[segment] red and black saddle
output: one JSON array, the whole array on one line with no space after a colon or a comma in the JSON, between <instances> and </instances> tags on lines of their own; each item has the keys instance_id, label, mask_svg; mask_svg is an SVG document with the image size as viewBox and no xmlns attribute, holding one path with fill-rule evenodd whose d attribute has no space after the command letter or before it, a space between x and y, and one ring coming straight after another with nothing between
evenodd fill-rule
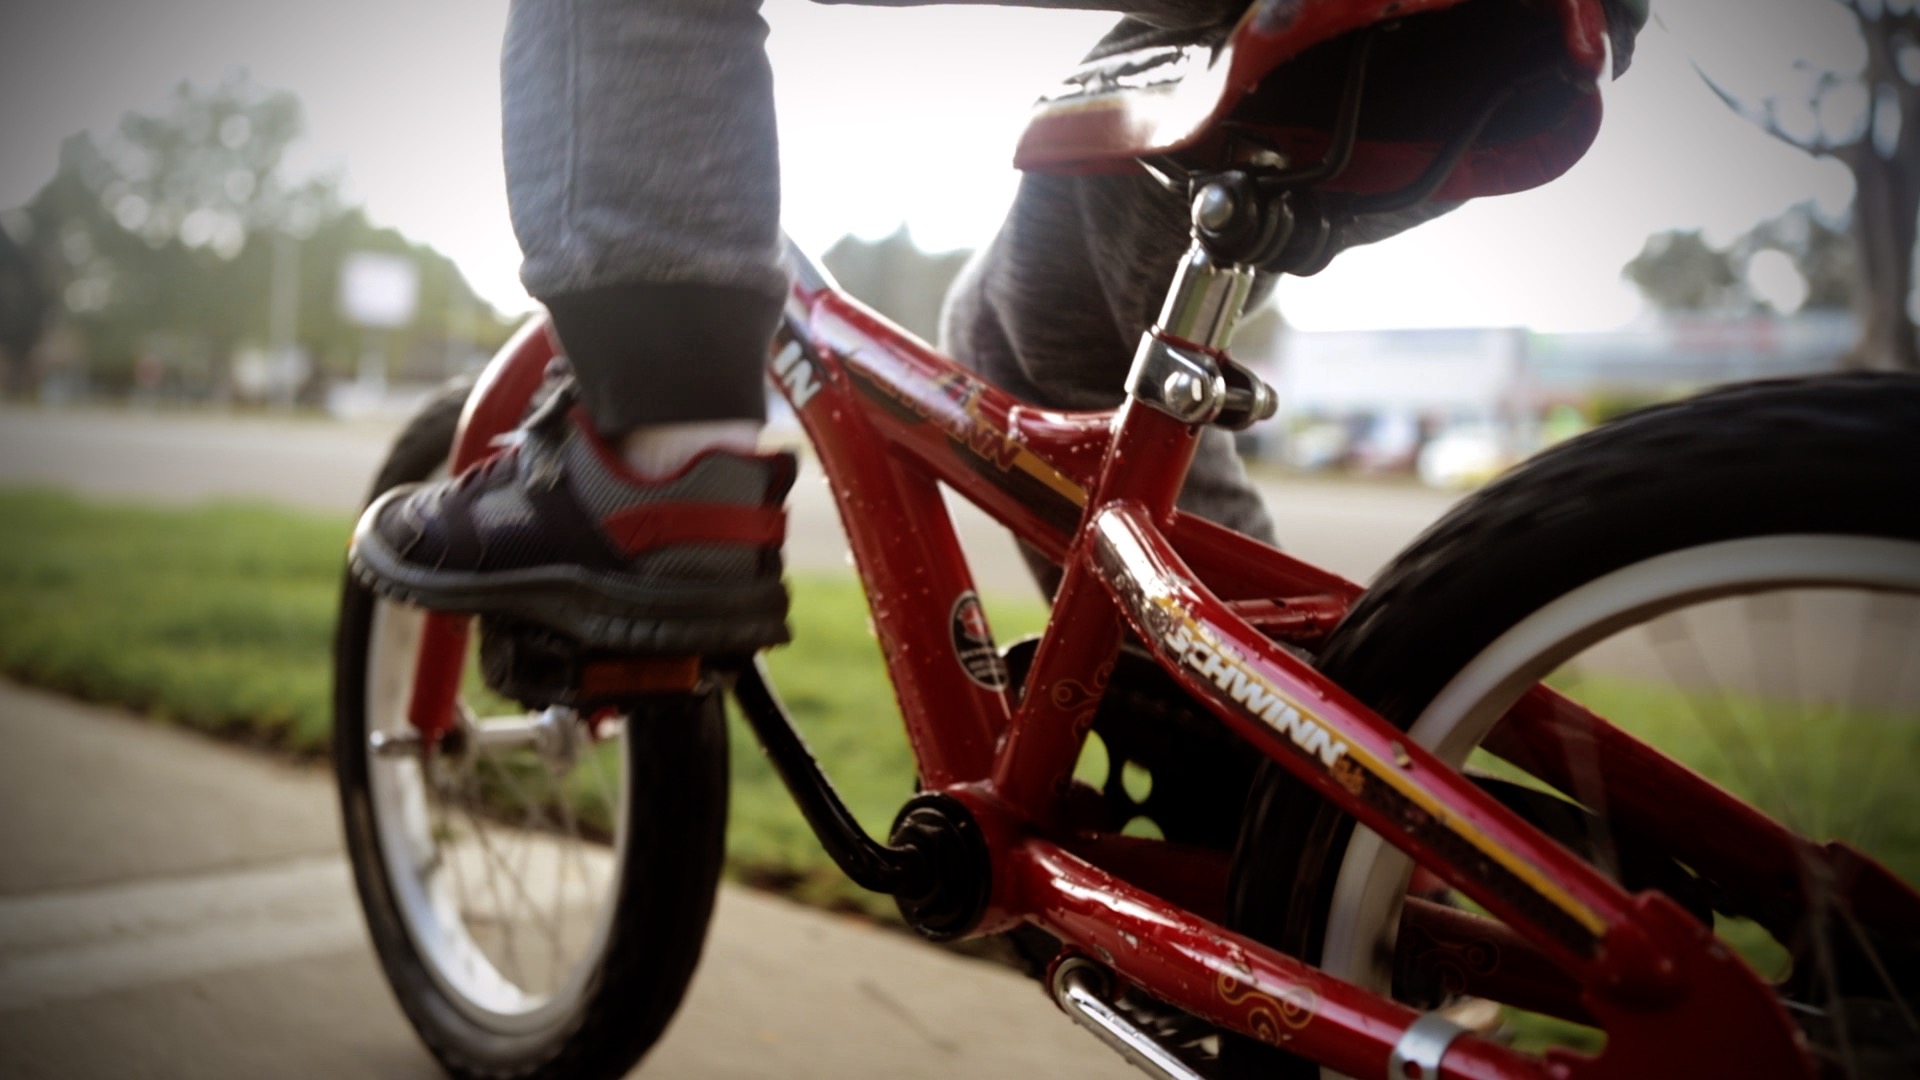
<instances>
[{"instance_id":1,"label":"red and black saddle","mask_svg":"<svg viewBox=\"0 0 1920 1080\"><path fill-rule=\"evenodd\" d=\"M1266 162L1281 170L1329 166L1315 184L1324 191L1378 196L1419 187L1439 160L1445 175L1419 196L1446 201L1525 190L1551 180L1569 169L1592 144L1601 118L1599 85L1608 67L1610 43L1630 47L1632 27L1620 34L1619 0L1256 0L1222 41L1125 49L1089 61L1040 102L1015 154L1018 168L1046 172L1091 173L1129 170L1140 160L1164 159L1199 171ZM1351 126L1350 139L1340 138L1343 119Z\"/></svg>"}]
</instances>

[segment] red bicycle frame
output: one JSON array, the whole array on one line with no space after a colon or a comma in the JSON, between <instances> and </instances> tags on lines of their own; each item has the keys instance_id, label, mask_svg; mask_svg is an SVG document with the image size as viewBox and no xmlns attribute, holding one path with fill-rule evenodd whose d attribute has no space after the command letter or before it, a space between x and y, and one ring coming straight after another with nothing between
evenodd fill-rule
<instances>
[{"instance_id":1,"label":"red bicycle frame","mask_svg":"<svg viewBox=\"0 0 1920 1080\"><path fill-rule=\"evenodd\" d=\"M843 518L925 791L958 799L979 823L991 859L991 892L978 934L1035 923L1080 957L1193 1014L1356 1076L1422 1075L1450 1077L1812 1075L1812 1066L1773 990L1672 901L1656 892L1630 896L1281 646L1316 644L1361 591L1357 585L1173 508L1200 429L1133 400L1112 412L1064 413L1025 406L840 293L796 252L798 278L767 370L811 437ZM1188 692L1244 740L1493 914L1491 919L1409 898L1401 930L1449 948L1490 948L1495 961L1466 975L1466 989L1600 1024L1609 1040L1597 1059L1556 1051L1537 1059L1453 1028L1426 1059L1415 1053L1435 1031L1416 1011L1224 928L1225 856L1070 827L1063 812L1074 763L1129 630ZM1792 900L1802 866L1829 867L1857 912L1880 925L1915 919L1920 899L1883 869L1843 847L1815 848L1587 711L1538 687L1498 725L1488 745L1552 778L1569 737L1595 749L1613 779L1605 800L1627 829L1670 829L1672 820L1695 820L1699 840L1660 835L1701 873ZM1051 617L1018 696L994 662L959 644L992 641L939 486L945 483L1064 567ZM452 467L470 467L523 415L554 352L542 319L514 338L489 367L463 418ZM467 622L434 614L424 632L410 718L427 735L450 723Z\"/></svg>"},{"instance_id":2,"label":"red bicycle frame","mask_svg":"<svg viewBox=\"0 0 1920 1080\"><path fill-rule=\"evenodd\" d=\"M1221 413L1176 408L1174 388L1238 399L1239 418L1259 414L1262 399L1220 351L1244 302L1251 269L1312 266L1314 242L1289 255L1274 201L1325 183L1374 200L1460 199L1542 184L1576 161L1596 132L1609 21L1595 0L1464 6L1459 0L1258 0L1220 48L1148 48L1095 62L1041 107L1020 151L1021 165L1081 172L1129 170L1175 153L1240 162L1225 150L1248 129L1222 125L1272 71L1350 36L1343 87L1286 87L1288 99L1324 90L1338 120L1330 130L1280 109L1263 130L1280 170L1195 200L1196 245L1116 411L1064 413L1024 405L845 296L799 252L785 320L770 349L767 374L796 412L832 485L927 798L959 805L977 833L985 891L963 921L976 935L1036 924L1063 943L1048 983L1065 1009L1141 1058L1153 1052L1097 1019L1085 972L1123 981L1195 1016L1357 1077L1812 1077L1815 1067L1775 991L1665 894L1628 892L1316 671L1308 659L1360 595L1359 586L1175 508L1203 424ZM1089 829L1081 825L1073 769L1128 637L1242 741L1489 914L1403 897L1396 949L1475 959L1445 966L1449 988L1600 1026L1608 1036L1603 1053L1524 1055L1227 929L1228 854ZM1920 896L1871 860L1842 845L1814 846L1570 700L1535 686L1486 734L1485 747L1562 790L1595 784L1622 835L1653 838L1676 862L1771 909L1804 910L1832 898L1870 929L1920 926ZM1063 568L1050 619L1019 687L1012 686L943 500L941 485L958 492ZM1371 41L1391 28L1401 46L1463 10L1467 19L1436 37L1434 63L1494 65L1501 90L1454 103L1453 132L1379 123L1362 138L1360 105ZM466 406L449 467L457 473L482 462L526 414L556 353L544 320L534 320L497 355ZM428 746L454 726L469 620L429 613L420 638L408 718ZM1486 140L1478 136L1522 86L1536 96ZM1514 22L1497 33L1477 19L1484 9ZM697 678L691 658L668 675Z\"/></svg>"}]
</instances>

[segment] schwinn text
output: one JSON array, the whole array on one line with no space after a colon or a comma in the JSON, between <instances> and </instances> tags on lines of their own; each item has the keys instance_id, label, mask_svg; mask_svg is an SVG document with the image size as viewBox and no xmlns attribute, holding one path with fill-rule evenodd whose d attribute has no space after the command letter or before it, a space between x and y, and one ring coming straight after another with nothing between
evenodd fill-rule
<instances>
[{"instance_id":1,"label":"schwinn text","mask_svg":"<svg viewBox=\"0 0 1920 1080\"><path fill-rule=\"evenodd\" d=\"M1249 671L1239 657L1226 647L1204 640L1189 624L1176 627L1167 645L1200 677L1210 680L1240 706L1286 736L1305 753L1317 756L1329 770L1347 754L1347 744L1334 738L1322 724L1304 715Z\"/></svg>"}]
</instances>

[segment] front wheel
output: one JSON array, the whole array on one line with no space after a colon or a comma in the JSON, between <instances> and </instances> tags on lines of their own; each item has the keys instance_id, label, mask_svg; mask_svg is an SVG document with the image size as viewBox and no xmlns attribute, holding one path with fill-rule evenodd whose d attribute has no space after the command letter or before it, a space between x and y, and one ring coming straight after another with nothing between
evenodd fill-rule
<instances>
[{"instance_id":1,"label":"front wheel","mask_svg":"<svg viewBox=\"0 0 1920 1080\"><path fill-rule=\"evenodd\" d=\"M1480 749L1515 704L1542 680L1806 839L1844 841L1881 863L1909 893L1920 878L1920 832L1911 780L1920 759L1920 379L1865 376L1752 385L1641 413L1550 452L1461 506L1390 566L1333 637L1320 662L1331 678L1631 891L1666 890L1774 985L1826 1076L1910 1076L1920 1069L1920 943L1911 927L1865 926L1817 879L1793 906L1717 880L1673 854L1674 838L1713 829L1712 821L1626 822L1633 777L1606 770L1590 744L1552 747L1553 781ZM1236 867L1235 926L1349 980L1425 1008L1482 1004L1450 998L1401 931L1413 867L1404 856L1270 767L1259 783ZM1600 1050L1606 1033L1508 1010L1481 1009L1479 1027L1523 1043ZM1318 1070L1241 1045L1239 1064L1277 1075L1314 1076Z\"/></svg>"},{"instance_id":2,"label":"front wheel","mask_svg":"<svg viewBox=\"0 0 1920 1080\"><path fill-rule=\"evenodd\" d=\"M378 598L348 577L336 638L334 752L348 851L373 944L404 1013L435 1057L454 1076L475 1078L614 1077L624 1074L660 1036L683 996L704 942L722 859L727 795L727 746L718 694L660 696L651 707L622 717L516 713L470 681L452 734L424 750L406 716L421 641L422 611ZM372 494L443 471L466 392L458 388L427 407L401 435Z\"/></svg>"}]
</instances>

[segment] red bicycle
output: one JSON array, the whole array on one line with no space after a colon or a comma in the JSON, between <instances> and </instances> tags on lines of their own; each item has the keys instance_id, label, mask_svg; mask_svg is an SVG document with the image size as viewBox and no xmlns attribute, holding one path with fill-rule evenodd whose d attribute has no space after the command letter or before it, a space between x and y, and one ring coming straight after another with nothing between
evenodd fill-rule
<instances>
[{"instance_id":1,"label":"red bicycle","mask_svg":"<svg viewBox=\"0 0 1920 1080\"><path fill-rule=\"evenodd\" d=\"M409 1019L451 1073L474 1076L618 1075L646 1051L676 1007L699 953L720 865L727 787L720 691L730 689L828 851L860 885L893 895L911 926L932 939L1014 933L1062 1009L1153 1076L1619 1077L1904 1076L1920 1071L1920 906L1911 784L1920 726L1920 379L1864 375L1756 384L1644 411L1543 454L1459 506L1365 589L1173 507L1203 426L1243 427L1274 413L1273 393L1225 351L1255 268L1312 271L1339 214L1516 190L1557 176L1593 137L1605 26L1593 0L1260 0L1219 49L1157 48L1092 63L1043 106L1020 151L1024 167L1088 170L1142 165L1192 194L1195 238L1112 412L1060 413L1023 405L844 296L804 256L768 369L810 437L839 505L918 767L918 788L884 844L862 832L792 728L757 659L595 656L523 628L489 628L480 646L489 681L539 709L481 719L464 694L471 621L408 609L347 583L339 629L336 756L353 865L376 948ZM555 349L538 320L504 348L473 390L446 397L403 434L375 490L482 461L540 397ZM942 484L978 505L1063 569L1045 634L997 649L944 505ZM1073 778L1090 732L1108 749L1104 783ZM586 913L514 933L514 910ZM488 838L517 829L511 858ZM518 954L532 936L546 964Z\"/></svg>"}]
</instances>

